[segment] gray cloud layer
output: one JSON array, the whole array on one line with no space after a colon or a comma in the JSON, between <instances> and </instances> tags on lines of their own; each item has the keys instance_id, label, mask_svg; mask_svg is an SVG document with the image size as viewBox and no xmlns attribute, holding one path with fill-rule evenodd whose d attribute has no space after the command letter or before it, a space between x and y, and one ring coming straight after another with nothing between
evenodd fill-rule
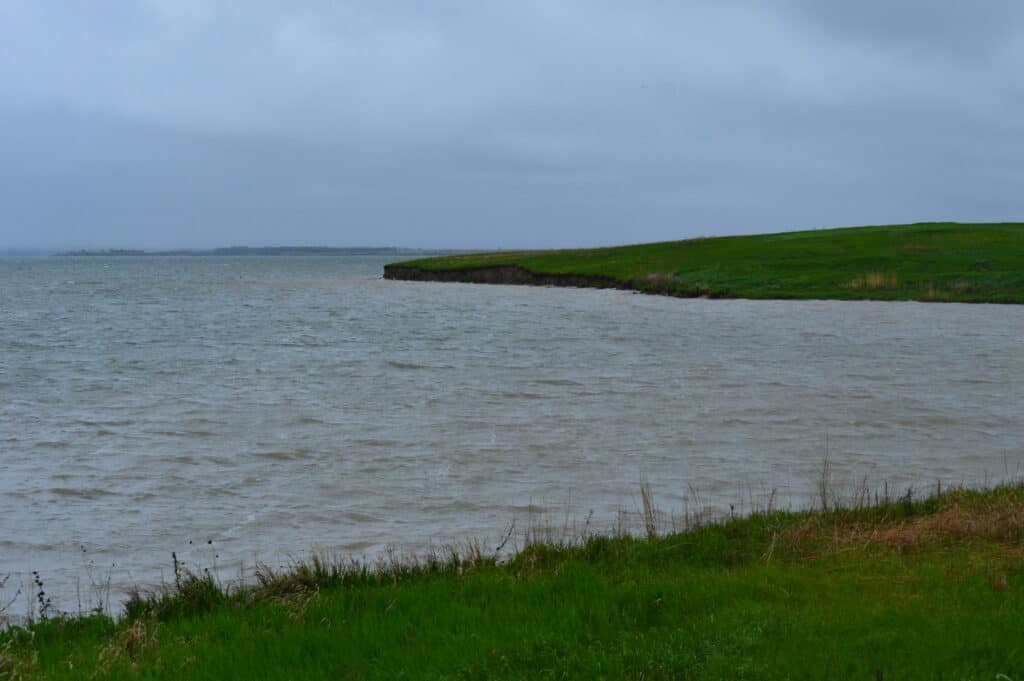
<instances>
[{"instance_id":1,"label":"gray cloud layer","mask_svg":"<svg viewBox=\"0 0 1024 681\"><path fill-rule=\"evenodd\" d=\"M86 3L6 0L0 7L0 246L109 246L156 247L280 244L546 247L669 239L695 235L931 219L994 220L1020 218L1024 212L1024 81L1024 3L1004 2L790 0L771 4L744 0L615 3L604 0L525 0L516 3L377 0L293 3L161 0Z\"/></svg>"}]
</instances>

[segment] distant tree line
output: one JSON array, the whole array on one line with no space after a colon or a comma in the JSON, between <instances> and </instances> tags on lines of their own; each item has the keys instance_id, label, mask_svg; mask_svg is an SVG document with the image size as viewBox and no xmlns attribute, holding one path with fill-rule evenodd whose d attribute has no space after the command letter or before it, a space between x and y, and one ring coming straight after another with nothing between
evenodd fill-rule
<instances>
[{"instance_id":1,"label":"distant tree line","mask_svg":"<svg viewBox=\"0 0 1024 681\"><path fill-rule=\"evenodd\" d=\"M299 256L320 255L337 256L370 255L444 255L457 253L463 251L430 249L413 249L394 247L326 247L316 246L310 247L300 246L253 247L236 246L211 249L183 249L161 250L113 249L68 251L60 254L67 256Z\"/></svg>"}]
</instances>

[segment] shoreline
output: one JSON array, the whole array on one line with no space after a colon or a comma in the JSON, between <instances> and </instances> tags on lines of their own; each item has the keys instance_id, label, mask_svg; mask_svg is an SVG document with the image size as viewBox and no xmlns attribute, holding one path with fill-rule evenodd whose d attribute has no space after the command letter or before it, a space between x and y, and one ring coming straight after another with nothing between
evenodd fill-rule
<instances>
[{"instance_id":1,"label":"shoreline","mask_svg":"<svg viewBox=\"0 0 1024 681\"><path fill-rule=\"evenodd\" d=\"M383 279L407 281L492 284L503 285L518 285L628 290L639 291L633 285L607 276L597 275L537 273L517 265L508 265L457 270L440 269L430 270L417 267L403 267L400 262L384 265Z\"/></svg>"},{"instance_id":2,"label":"shoreline","mask_svg":"<svg viewBox=\"0 0 1024 681\"><path fill-rule=\"evenodd\" d=\"M976 224L946 223L921 223L740 236L728 236L609 247L560 250L486 252L400 261L385 265L383 275L386 280L449 282L615 289L682 298L773 300L856 300L1024 304L1024 223Z\"/></svg>"},{"instance_id":3,"label":"shoreline","mask_svg":"<svg viewBox=\"0 0 1024 681\"><path fill-rule=\"evenodd\" d=\"M371 564L318 556L282 571L263 567L253 585L224 584L209 572L193 573L174 565L173 581L157 591L135 595L120 618L102 611L67 617L51 612L26 625L0 631L0 678L490 678L640 678L731 678L741 662L749 678L820 678L828 671L849 678L934 678L954 670L956 678L1015 678L1024 668L1024 653L1017 644L1024 607L1024 483L1014 482L981 490L959 487L916 498L910 493L875 498L865 490L848 497L832 496L825 468L818 510L782 511L765 508L672 532L661 531L653 500L643 488L645 531L641 536L584 532L565 541L527 535L504 560L493 547L470 543L415 557L387 556Z\"/></svg>"},{"instance_id":4,"label":"shoreline","mask_svg":"<svg viewBox=\"0 0 1024 681\"><path fill-rule=\"evenodd\" d=\"M383 279L393 281L503 285L630 291L639 294L686 299L776 301L879 302L901 303L990 305L1007 306L1023 305L1024 301L1006 300L967 300L928 298L834 297L825 297L812 294L805 296L758 296L730 295L714 292L702 292L698 290L667 287L645 287L599 275L538 273L519 266L499 266L458 270L431 270L418 267L405 267L400 263L390 263L384 267Z\"/></svg>"}]
</instances>

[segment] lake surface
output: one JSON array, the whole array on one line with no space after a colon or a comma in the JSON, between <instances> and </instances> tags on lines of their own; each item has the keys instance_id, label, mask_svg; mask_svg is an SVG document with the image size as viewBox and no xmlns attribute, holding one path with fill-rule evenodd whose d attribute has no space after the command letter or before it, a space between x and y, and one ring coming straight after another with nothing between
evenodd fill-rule
<instances>
[{"instance_id":1,"label":"lake surface","mask_svg":"<svg viewBox=\"0 0 1024 681\"><path fill-rule=\"evenodd\" d=\"M658 507L679 516L705 507L747 509L775 492L775 506L810 506L826 454L834 465L837 488L867 477L873 489L977 483L1019 475L1024 457L1022 402L1024 307L950 304L680 300L613 291L394 282L379 279L385 257L203 258L0 258L0 576L14 573L1 597L27 587L10 611L25 613L31 570L38 570L59 608L90 604L109 578L115 601L121 588L170 579L172 550L192 568L213 568L229 579L262 562L278 566L313 550L373 557L390 544L403 552L470 538L495 546L514 519L517 532L544 524L603 529L635 522L641 482L649 481Z\"/></svg>"}]
</instances>

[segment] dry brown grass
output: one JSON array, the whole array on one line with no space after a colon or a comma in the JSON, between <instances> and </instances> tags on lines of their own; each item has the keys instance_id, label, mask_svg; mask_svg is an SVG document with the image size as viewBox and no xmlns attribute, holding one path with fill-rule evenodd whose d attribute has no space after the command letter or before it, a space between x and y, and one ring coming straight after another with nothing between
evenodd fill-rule
<instances>
[{"instance_id":1,"label":"dry brown grass","mask_svg":"<svg viewBox=\"0 0 1024 681\"><path fill-rule=\"evenodd\" d=\"M653 272L646 275L645 280L648 284L658 287L679 285L681 281L677 275L670 273L665 273Z\"/></svg>"},{"instance_id":2,"label":"dry brown grass","mask_svg":"<svg viewBox=\"0 0 1024 681\"><path fill-rule=\"evenodd\" d=\"M933 282L928 282L923 285L923 292L925 300L940 300L943 296Z\"/></svg>"},{"instance_id":3,"label":"dry brown grass","mask_svg":"<svg viewBox=\"0 0 1024 681\"><path fill-rule=\"evenodd\" d=\"M1019 544L1024 537L1024 507L1013 507L1002 509L965 510L959 503L953 505L935 514L921 517L890 527L873 528L852 526L841 538L845 543L876 544L892 548L905 549L929 544L974 539L982 539L1003 544Z\"/></svg>"},{"instance_id":4,"label":"dry brown grass","mask_svg":"<svg viewBox=\"0 0 1024 681\"><path fill-rule=\"evenodd\" d=\"M957 280L943 284L937 284L934 282L925 282L921 287L924 299L932 301L943 301L954 300L959 296L982 293L985 289L976 283L968 280Z\"/></svg>"},{"instance_id":5,"label":"dry brown grass","mask_svg":"<svg viewBox=\"0 0 1024 681\"><path fill-rule=\"evenodd\" d=\"M687 281L672 273L648 273L643 279L643 288L649 291L664 292L686 293L695 295L704 296L711 294L712 288L708 283Z\"/></svg>"},{"instance_id":6,"label":"dry brown grass","mask_svg":"<svg viewBox=\"0 0 1024 681\"><path fill-rule=\"evenodd\" d=\"M37 678L39 667L38 650L33 646L22 648L17 646L14 638L10 638L0 646L0 681L21 681L22 679Z\"/></svg>"},{"instance_id":7,"label":"dry brown grass","mask_svg":"<svg viewBox=\"0 0 1024 681\"><path fill-rule=\"evenodd\" d=\"M641 486L641 492L645 530L647 537L652 540L658 537L658 516L654 504L650 484L645 482Z\"/></svg>"},{"instance_id":8,"label":"dry brown grass","mask_svg":"<svg viewBox=\"0 0 1024 681\"><path fill-rule=\"evenodd\" d=\"M157 648L157 624L141 619L137 619L130 626L119 631L99 653L98 659L99 663L98 672L107 674L112 668L127 665L136 668L147 651Z\"/></svg>"},{"instance_id":9,"label":"dry brown grass","mask_svg":"<svg viewBox=\"0 0 1024 681\"><path fill-rule=\"evenodd\" d=\"M1001 544L1012 553L1024 553L1024 505L1012 504L976 509L965 508L959 503L954 503L935 513L889 523L846 521L842 513L836 514L832 523L819 516L813 516L782 534L780 538L784 545L797 551L820 548L827 545L831 551L853 548L882 547L902 551L954 542L981 540Z\"/></svg>"},{"instance_id":10,"label":"dry brown grass","mask_svg":"<svg viewBox=\"0 0 1024 681\"><path fill-rule=\"evenodd\" d=\"M897 273L891 273L872 271L850 280L845 287L856 290L897 290L899 287L899 277Z\"/></svg>"},{"instance_id":11,"label":"dry brown grass","mask_svg":"<svg viewBox=\"0 0 1024 681\"><path fill-rule=\"evenodd\" d=\"M957 280L948 284L948 289L956 294L967 294L976 292L978 287L974 282L963 280Z\"/></svg>"}]
</instances>

